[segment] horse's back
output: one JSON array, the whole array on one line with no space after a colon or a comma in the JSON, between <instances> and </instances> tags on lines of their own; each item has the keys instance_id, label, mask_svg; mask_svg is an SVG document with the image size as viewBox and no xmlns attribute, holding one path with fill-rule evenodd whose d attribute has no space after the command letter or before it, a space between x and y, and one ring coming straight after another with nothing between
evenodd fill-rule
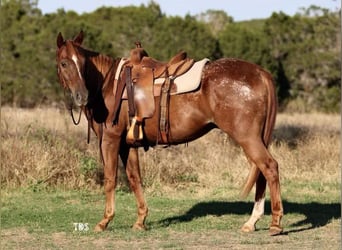
<instances>
[{"instance_id":1,"label":"horse's back","mask_svg":"<svg viewBox=\"0 0 342 250\"><path fill-rule=\"evenodd\" d=\"M259 84L259 80L261 77L272 78L269 72L268 72L261 67L253 63L239 59L233 58L222 58L208 63L207 64L204 69L203 75L204 79L209 78L213 81L216 77L218 81L222 81L222 77L224 79L224 83L228 81L238 81L242 84L251 86L252 88L254 84Z\"/></svg>"},{"instance_id":2,"label":"horse's back","mask_svg":"<svg viewBox=\"0 0 342 250\"><path fill-rule=\"evenodd\" d=\"M202 80L202 90L207 97L212 98L216 98L216 100L222 102L223 97L226 105L232 101L239 100L237 103L247 103L268 95L269 94L268 85L273 83L273 79L269 72L257 65L243 60L232 58L224 58L208 63L204 68Z\"/></svg>"}]
</instances>

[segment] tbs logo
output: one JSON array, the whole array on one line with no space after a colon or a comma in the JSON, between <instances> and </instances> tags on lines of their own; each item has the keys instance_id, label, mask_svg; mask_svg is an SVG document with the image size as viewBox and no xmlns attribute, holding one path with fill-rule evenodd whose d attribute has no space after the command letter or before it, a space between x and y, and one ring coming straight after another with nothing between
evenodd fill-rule
<instances>
[{"instance_id":1,"label":"tbs logo","mask_svg":"<svg viewBox=\"0 0 342 250\"><path fill-rule=\"evenodd\" d=\"M74 231L88 231L89 229L89 224L87 223L73 223L74 227Z\"/></svg>"}]
</instances>

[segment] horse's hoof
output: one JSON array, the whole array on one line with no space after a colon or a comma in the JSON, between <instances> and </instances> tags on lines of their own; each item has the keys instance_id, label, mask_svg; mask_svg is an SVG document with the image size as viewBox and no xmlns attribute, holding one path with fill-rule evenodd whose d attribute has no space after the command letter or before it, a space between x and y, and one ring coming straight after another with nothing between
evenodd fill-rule
<instances>
[{"instance_id":1,"label":"horse's hoof","mask_svg":"<svg viewBox=\"0 0 342 250\"><path fill-rule=\"evenodd\" d=\"M271 236L275 236L280 234L284 231L283 230L280 226L271 226L269 230L270 237Z\"/></svg>"},{"instance_id":2,"label":"horse's hoof","mask_svg":"<svg viewBox=\"0 0 342 250\"><path fill-rule=\"evenodd\" d=\"M247 224L244 224L241 229L241 231L245 233L254 232L255 231L255 227Z\"/></svg>"},{"instance_id":3,"label":"horse's hoof","mask_svg":"<svg viewBox=\"0 0 342 250\"><path fill-rule=\"evenodd\" d=\"M94 229L95 232L103 232L105 229L102 225L98 224L97 224Z\"/></svg>"},{"instance_id":4,"label":"horse's hoof","mask_svg":"<svg viewBox=\"0 0 342 250\"><path fill-rule=\"evenodd\" d=\"M146 228L143 224L137 223L135 223L132 228L132 229L136 230L140 230L138 231L142 230L146 230Z\"/></svg>"}]
</instances>

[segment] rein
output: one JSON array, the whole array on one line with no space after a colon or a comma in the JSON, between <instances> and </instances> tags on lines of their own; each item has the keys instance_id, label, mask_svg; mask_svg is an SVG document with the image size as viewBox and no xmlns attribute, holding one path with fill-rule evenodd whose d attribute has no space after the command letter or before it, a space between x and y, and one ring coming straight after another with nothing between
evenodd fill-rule
<instances>
[{"instance_id":1,"label":"rein","mask_svg":"<svg viewBox=\"0 0 342 250\"><path fill-rule=\"evenodd\" d=\"M110 66L108 71L104 75L103 80L103 84L98 84L95 93L88 101L87 105L80 109L77 121L75 118L74 111L74 104L72 96L68 95L72 92L67 87L62 76L60 74L59 68L57 72L59 78L64 88L64 92L66 108L69 110L74 125L79 125L80 123L82 111L84 111L86 117L88 122L87 137L87 142L89 145L93 118L93 113L92 107L96 100L103 87L106 82L114 80L111 73L115 66L115 60L113 60ZM98 139L101 160L104 162L104 159L101 144L102 146L103 128L103 124L99 124ZM70 96L72 99L66 98ZM85 71L87 71L87 64Z\"/></svg>"},{"instance_id":2,"label":"rein","mask_svg":"<svg viewBox=\"0 0 342 250\"><path fill-rule=\"evenodd\" d=\"M81 117L82 111L82 109L80 109L78 119L76 120L74 115L73 108L73 103L72 101L69 105L67 104L66 103L68 111L69 109L70 115L71 117L74 125L76 126L80 124ZM87 142L89 145L90 141L90 134L91 126L92 116L91 111L85 108L85 114L88 121L87 138ZM66 90L64 90L64 94L66 97Z\"/></svg>"},{"instance_id":3,"label":"rein","mask_svg":"<svg viewBox=\"0 0 342 250\"><path fill-rule=\"evenodd\" d=\"M72 106L71 105L70 111L70 115L71 113L72 120L74 124L74 125L78 125L80 122L82 111L83 110L80 110L78 120L76 121L74 117Z\"/></svg>"},{"instance_id":4,"label":"rein","mask_svg":"<svg viewBox=\"0 0 342 250\"><path fill-rule=\"evenodd\" d=\"M66 103L66 105L68 110L69 110L72 120L74 124L75 125L79 125L81 118L81 116L82 110L80 110L78 118L78 120L76 121L73 110L73 101L72 101L68 103ZM65 98L67 96L66 92L67 92L65 88L64 90L64 94Z\"/></svg>"},{"instance_id":5,"label":"rein","mask_svg":"<svg viewBox=\"0 0 342 250\"><path fill-rule=\"evenodd\" d=\"M93 114L94 110L93 107L94 103L96 103L98 96L101 92L105 83L108 81L115 80L111 78L111 73L115 66L116 60L112 60L109 69L103 76L103 80L95 79L99 82L103 81L103 83L97 85L96 90L93 95L89 96L88 103L84 106L80 107L79 115L77 120L75 119L74 110L74 104L73 97L71 96L71 92L69 88L61 74L59 67L57 67L57 74L61 84L64 88L65 104L67 109L68 109L74 125L80 125L82 110L85 115L88 122L87 137L87 143L90 144L90 139L91 129L94 129L93 124L94 119ZM104 159L101 144L102 146L103 130L103 123L99 123L98 139L99 146L100 152L100 158L104 164ZM85 71L88 72L88 63L85 66ZM98 70L101 71L103 66ZM58 57L58 50L56 53ZM88 91L90 94L89 88ZM102 60L102 58L98 60ZM70 98L71 97L71 101Z\"/></svg>"}]
</instances>

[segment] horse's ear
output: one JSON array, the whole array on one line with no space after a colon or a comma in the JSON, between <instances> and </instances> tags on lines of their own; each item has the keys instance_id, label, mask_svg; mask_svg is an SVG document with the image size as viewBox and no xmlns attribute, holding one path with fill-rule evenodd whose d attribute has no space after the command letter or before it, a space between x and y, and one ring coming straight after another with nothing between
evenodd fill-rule
<instances>
[{"instance_id":1,"label":"horse's ear","mask_svg":"<svg viewBox=\"0 0 342 250\"><path fill-rule=\"evenodd\" d=\"M63 37L61 33L62 32L59 32L57 38L57 46L59 49L62 45L63 47L64 42L65 42Z\"/></svg>"},{"instance_id":2,"label":"horse's ear","mask_svg":"<svg viewBox=\"0 0 342 250\"><path fill-rule=\"evenodd\" d=\"M84 33L82 29L79 34L75 37L73 41L77 44L81 45L83 41L84 35Z\"/></svg>"}]
</instances>

